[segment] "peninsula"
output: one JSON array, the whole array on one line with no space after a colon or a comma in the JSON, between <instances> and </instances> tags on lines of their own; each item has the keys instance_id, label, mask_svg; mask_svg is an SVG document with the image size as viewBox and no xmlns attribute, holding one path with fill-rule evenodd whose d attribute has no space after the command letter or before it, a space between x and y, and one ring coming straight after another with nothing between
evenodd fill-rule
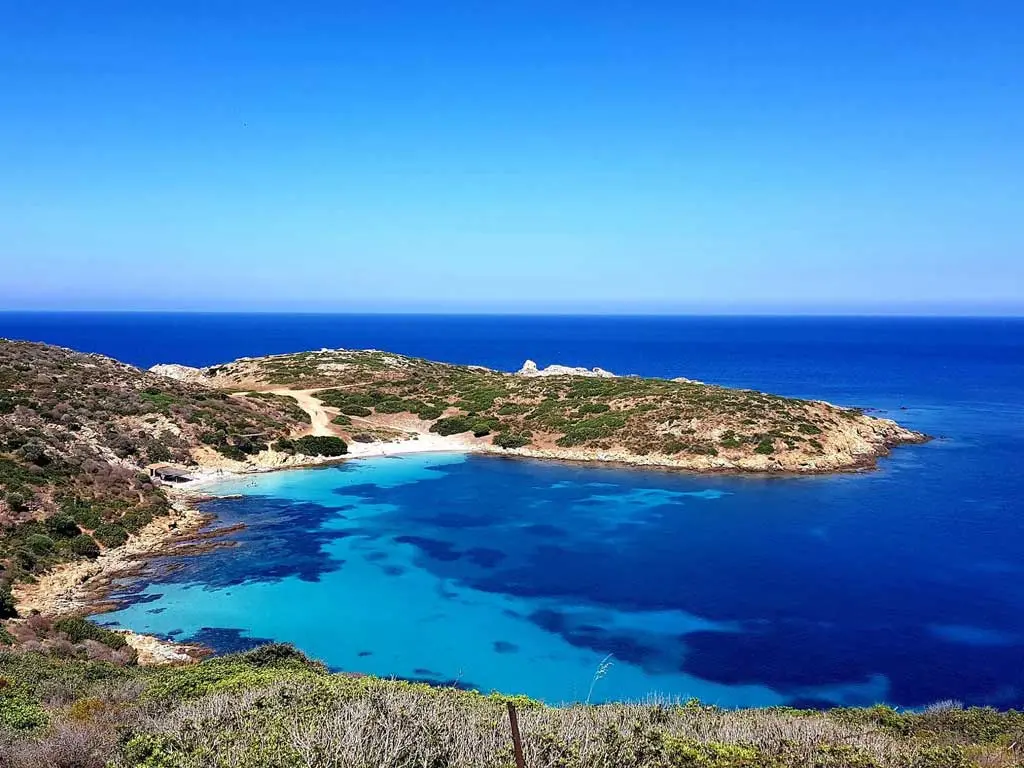
<instances>
[{"instance_id":1,"label":"peninsula","mask_svg":"<svg viewBox=\"0 0 1024 768\"><path fill-rule=\"evenodd\" d=\"M531 360L514 374L476 366L454 365L372 350L326 350L244 359L203 369L171 365L157 366L152 370L183 382L265 403L298 405L310 420L310 434L339 437L351 445L398 444L412 440L470 450L579 461L607 461L701 471L820 473L870 466L893 446L924 441L925 436L852 408L706 384L690 380L617 376L605 370L551 366L540 370ZM431 437L454 438L440 443Z\"/></svg>"}]
</instances>

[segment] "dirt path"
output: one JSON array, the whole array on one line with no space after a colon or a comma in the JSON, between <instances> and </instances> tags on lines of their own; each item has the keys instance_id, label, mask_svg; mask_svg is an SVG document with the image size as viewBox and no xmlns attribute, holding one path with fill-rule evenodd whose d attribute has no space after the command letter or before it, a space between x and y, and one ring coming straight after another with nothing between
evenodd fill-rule
<instances>
[{"instance_id":1,"label":"dirt path","mask_svg":"<svg viewBox=\"0 0 1024 768\"><path fill-rule=\"evenodd\" d=\"M312 395L317 389L305 390L277 389L267 391L273 394L291 397L295 399L300 407L311 417L311 429L309 434L315 436L337 436L341 432L331 423L332 415L328 413L321 401Z\"/></svg>"}]
</instances>

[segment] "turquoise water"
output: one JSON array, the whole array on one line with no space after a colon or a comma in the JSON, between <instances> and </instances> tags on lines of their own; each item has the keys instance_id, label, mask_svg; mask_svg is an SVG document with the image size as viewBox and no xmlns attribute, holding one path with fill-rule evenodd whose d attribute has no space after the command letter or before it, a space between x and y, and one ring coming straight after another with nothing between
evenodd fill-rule
<instances>
[{"instance_id":1,"label":"turquoise water","mask_svg":"<svg viewBox=\"0 0 1024 768\"><path fill-rule=\"evenodd\" d=\"M244 521L245 529L228 537L236 546L191 558L162 558L153 573L124 586L124 609L100 619L230 651L268 640L288 640L339 669L521 692L557 701L587 698L595 671L606 657L611 666L595 685L592 699L642 697L651 693L698 697L721 704L869 704L879 700L913 707L947 699L1006 707L1024 703L1024 319L487 317L167 315L0 315L0 335L62 343L144 364L170 360L203 365L235 357L334 346L383 348L428 358L514 369L526 358L656 376L680 376L875 409L938 438L928 445L900 448L873 473L812 478L709 477L478 457L428 456L353 462L339 468L261 476L222 490L245 495L207 504L221 526Z\"/></svg>"},{"instance_id":2,"label":"turquoise water","mask_svg":"<svg viewBox=\"0 0 1024 768\"><path fill-rule=\"evenodd\" d=\"M422 454L408 457L359 460L337 468L272 473L219 483L213 491L247 497L209 503L225 525L244 518L250 528L233 547L200 557L167 560L165 575L133 595L133 603L103 620L164 636L206 641L223 650L249 646L261 638L291 642L337 669L524 693L554 701L643 697L655 693L737 705L782 704L794 695L853 703L884 698L888 687L880 676L782 694L764 685L722 685L680 671L688 634L737 632L737 623L704 618L665 605L616 606L535 593L531 587L562 571L566 590L621 576L632 590L642 573L616 574L613 562L596 563L570 577L561 561L567 535L583 549L629 546L632 530L666 515L695 520L715 514L730 492L692 479L619 470L582 470L564 465L449 454ZM607 672L590 688L601 662L611 662ZM534 580L523 570L552 572ZM442 540L436 531L458 532ZM425 516L429 525L409 524Z\"/></svg>"},{"instance_id":3,"label":"turquoise water","mask_svg":"<svg viewBox=\"0 0 1024 768\"><path fill-rule=\"evenodd\" d=\"M712 477L450 454L358 460L336 467L265 474L220 483L215 492L242 496L206 503L222 527L245 521L246 529L228 538L232 545L198 557L161 559L153 575L126 588L126 606L102 620L170 638L203 642L224 653L270 640L290 642L341 670L528 694L553 702L670 696L695 697L722 705L924 703L951 696L979 703L1013 704L1018 694L1022 591L1012 579L1019 570L1016 552L997 553L976 529L978 520L952 527L924 506L898 511L889 496L902 493L904 473L921 471L929 454L949 452L956 446L938 443L902 450L877 473L811 478ZM590 689L597 669L605 661L611 666Z\"/></svg>"}]
</instances>

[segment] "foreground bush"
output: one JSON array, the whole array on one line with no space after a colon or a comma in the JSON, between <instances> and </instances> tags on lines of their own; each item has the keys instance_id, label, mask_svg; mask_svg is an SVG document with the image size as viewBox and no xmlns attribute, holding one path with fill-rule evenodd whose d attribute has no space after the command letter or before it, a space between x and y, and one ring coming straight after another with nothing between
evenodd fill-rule
<instances>
[{"instance_id":1,"label":"foreground bush","mask_svg":"<svg viewBox=\"0 0 1024 768\"><path fill-rule=\"evenodd\" d=\"M273 645L184 667L150 669L59 659L36 654L0 654L0 767L161 768L368 767L507 768L513 765L505 697L375 678L334 675L288 646ZM883 707L822 712L779 709L724 710L696 703L614 704L595 706L548 707L521 697L516 699L528 768L851 768L1011 768L1024 760L1024 713L942 706L920 714L905 714Z\"/></svg>"},{"instance_id":2,"label":"foreground bush","mask_svg":"<svg viewBox=\"0 0 1024 768\"><path fill-rule=\"evenodd\" d=\"M93 640L116 650L121 649L127 646L127 642L122 635L102 627L86 619L79 617L70 616L60 619L53 624L54 629L65 634L71 643L79 643L85 640Z\"/></svg>"}]
</instances>

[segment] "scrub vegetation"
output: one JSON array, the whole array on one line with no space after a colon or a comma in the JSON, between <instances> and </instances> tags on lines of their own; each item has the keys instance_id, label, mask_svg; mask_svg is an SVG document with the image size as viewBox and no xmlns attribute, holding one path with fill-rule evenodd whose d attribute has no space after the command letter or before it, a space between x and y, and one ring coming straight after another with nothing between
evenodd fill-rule
<instances>
[{"instance_id":1,"label":"scrub vegetation","mask_svg":"<svg viewBox=\"0 0 1024 768\"><path fill-rule=\"evenodd\" d=\"M291 398L274 396L232 397L228 393L151 374L98 355L88 355L53 346L0 340L0 545L1 585L30 578L63 561L96 558L104 548L121 546L129 536L170 509L165 492L146 474L145 465L156 462L193 463L193 453L204 445L224 457L242 460L267 448L269 443L308 426L308 416Z\"/></svg>"},{"instance_id":2,"label":"scrub vegetation","mask_svg":"<svg viewBox=\"0 0 1024 768\"><path fill-rule=\"evenodd\" d=\"M840 709L823 712L786 709L725 710L694 702L552 707L527 699L372 678L332 674L287 646L273 645L180 668L143 668L34 653L0 653L0 765L21 768L48 766L52 768L189 768L208 765L226 768L361 768L369 766L456 768L511 768L514 764L506 707L509 700L517 707L527 767L533 768L789 768L965 768L969 766L1008 768L1024 761L1024 713L940 705L920 714L902 714L888 708Z\"/></svg>"},{"instance_id":3,"label":"scrub vegetation","mask_svg":"<svg viewBox=\"0 0 1024 768\"><path fill-rule=\"evenodd\" d=\"M352 418L388 423L392 415L405 414L431 423L430 431L443 435L463 434L490 438L489 444L500 449L535 448L571 457L589 452L611 452L633 457L650 457L649 463L728 469L824 471L868 463L896 443L920 441L924 437L852 409L747 390L725 388L682 379L672 380L640 377L520 376L473 366L451 365L377 351L327 350L242 360L205 370L205 381L217 387L259 386L315 390L315 396L339 414L337 424L352 423Z\"/></svg>"}]
</instances>

